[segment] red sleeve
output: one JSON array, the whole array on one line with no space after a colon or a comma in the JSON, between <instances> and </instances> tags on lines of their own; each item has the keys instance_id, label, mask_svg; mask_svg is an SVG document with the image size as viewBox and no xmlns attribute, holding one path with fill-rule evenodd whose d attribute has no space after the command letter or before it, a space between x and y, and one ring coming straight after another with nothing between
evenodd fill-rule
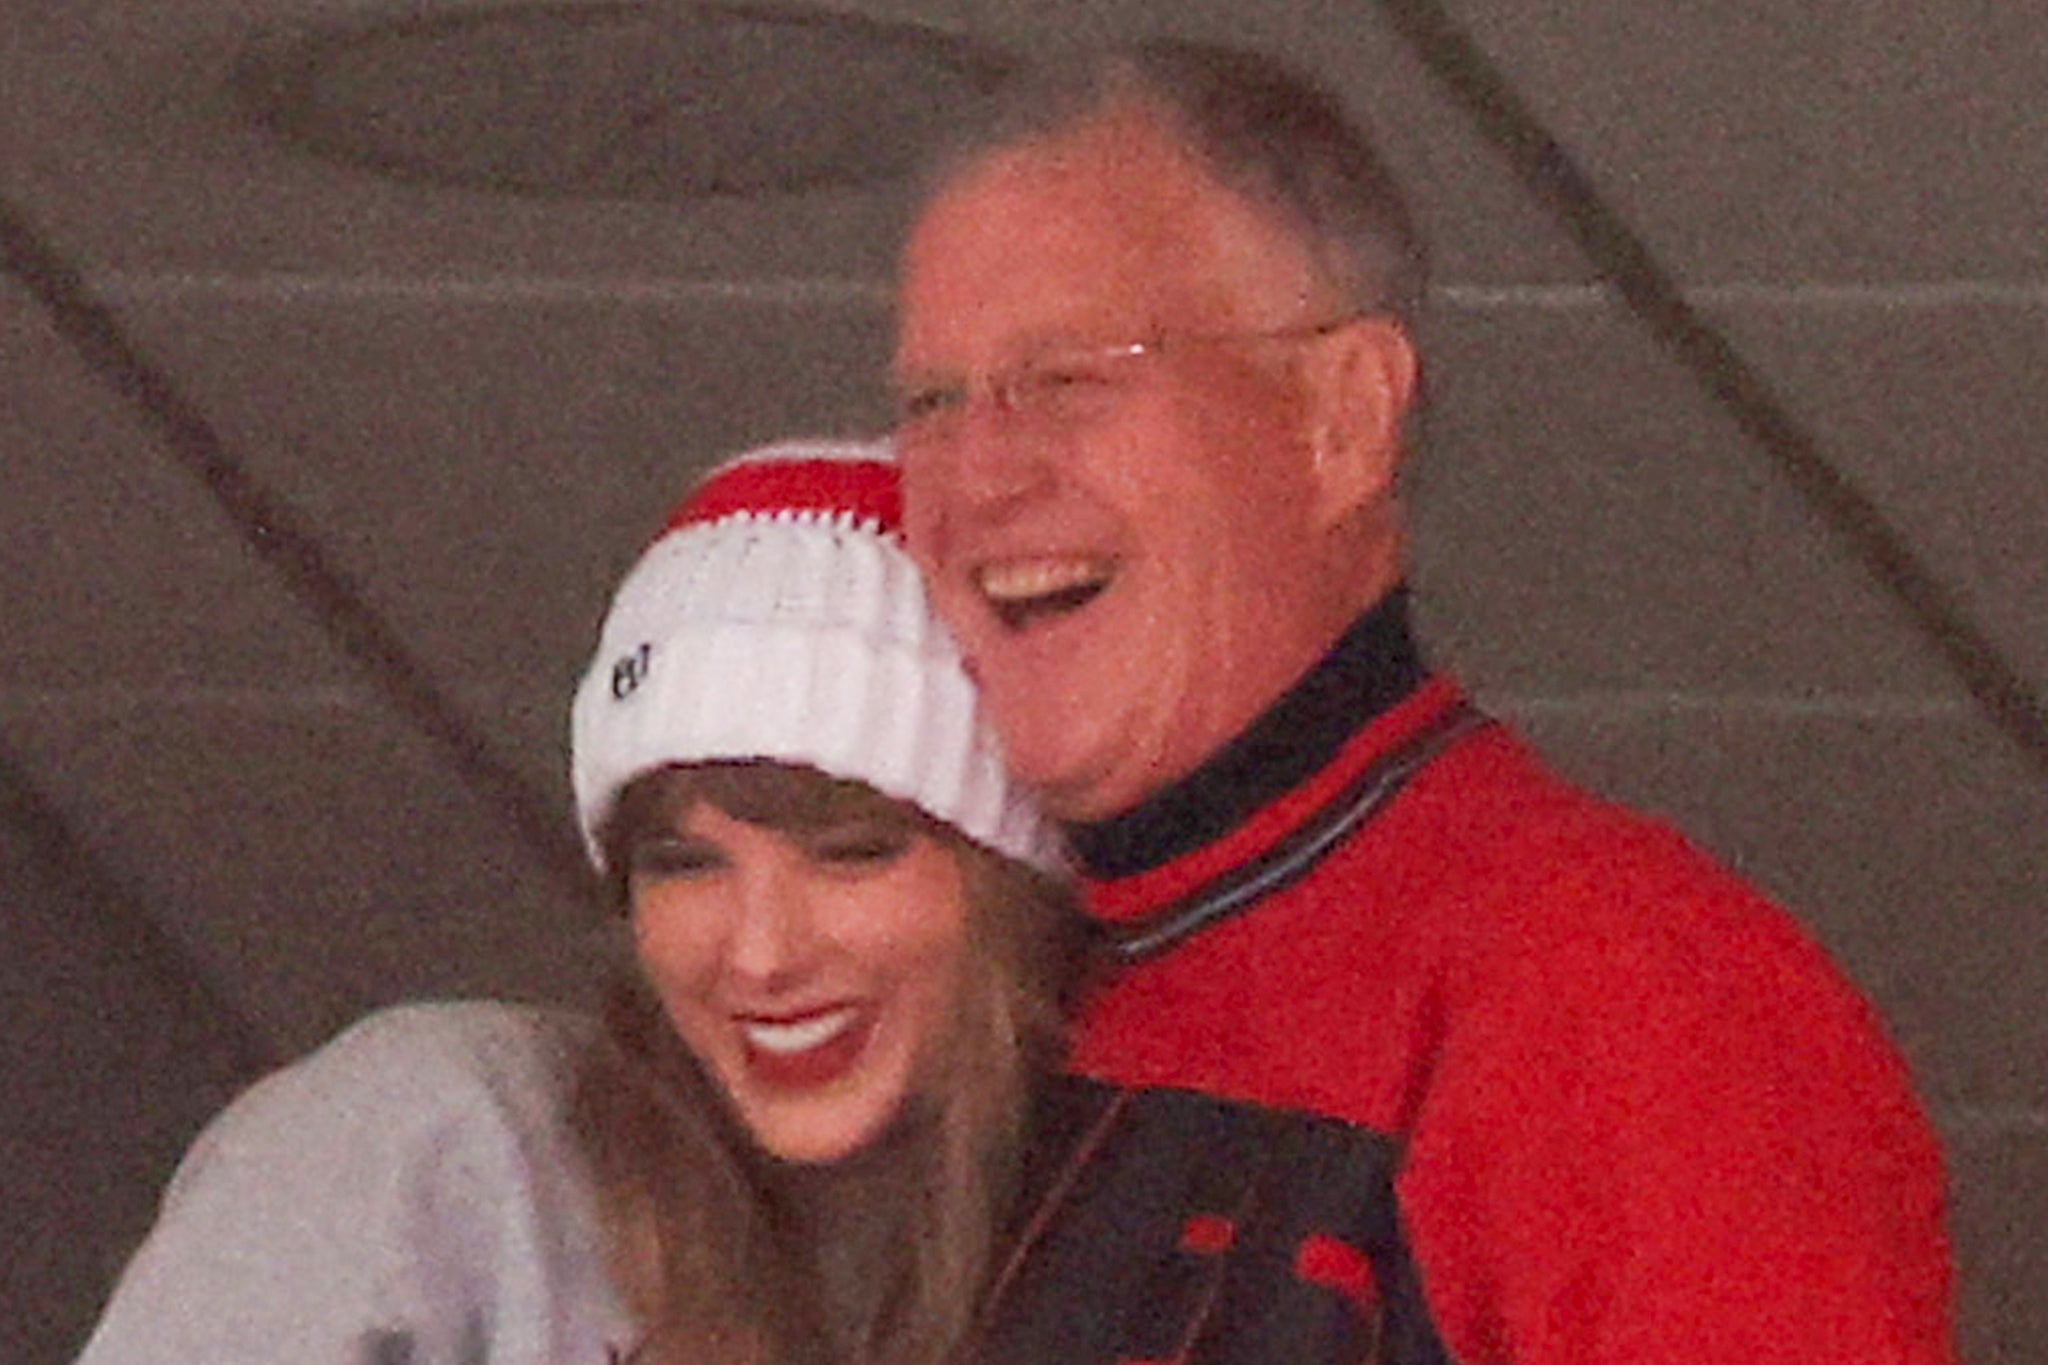
<instances>
[{"instance_id":1,"label":"red sleeve","mask_svg":"<svg viewBox=\"0 0 2048 1365\"><path fill-rule=\"evenodd\" d=\"M1469 969L1448 978L1440 1049L1413 1129L1402 1191L1432 1309L1461 1365L1738 1365L1784 1362L1938 1365L1953 1363L1941 1156L1900 1061L1864 1001L1783 914L1701 859L1628 845L1593 858L1574 848L1520 883L1519 901L1476 918L1487 941L1463 944Z\"/></svg>"}]
</instances>

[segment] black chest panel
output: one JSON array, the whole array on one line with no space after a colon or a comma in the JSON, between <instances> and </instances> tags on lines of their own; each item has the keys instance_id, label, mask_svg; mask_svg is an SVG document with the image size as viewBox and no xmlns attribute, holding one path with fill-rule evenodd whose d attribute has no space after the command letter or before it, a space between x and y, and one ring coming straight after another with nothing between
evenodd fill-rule
<instances>
[{"instance_id":1,"label":"black chest panel","mask_svg":"<svg viewBox=\"0 0 2048 1365\"><path fill-rule=\"evenodd\" d=\"M1039 1110L1012 1257L991 1301L984 1359L990 1365L1352 1365L1445 1365L1449 1360L1427 1315L1393 1198L1397 1148L1383 1137L1340 1122L1167 1090L1126 1091L1070 1078L1055 1086Z\"/></svg>"}]
</instances>

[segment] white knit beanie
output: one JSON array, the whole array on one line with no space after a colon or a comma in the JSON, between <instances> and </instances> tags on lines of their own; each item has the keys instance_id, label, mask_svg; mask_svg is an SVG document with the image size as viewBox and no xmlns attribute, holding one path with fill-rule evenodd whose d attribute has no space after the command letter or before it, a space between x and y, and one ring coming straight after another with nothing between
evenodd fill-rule
<instances>
[{"instance_id":1,"label":"white knit beanie","mask_svg":"<svg viewBox=\"0 0 2048 1365\"><path fill-rule=\"evenodd\" d=\"M598 834L624 786L657 766L719 760L763 759L806 765L908 802L1001 854L1053 871L1065 865L1052 827L1007 776L951 638L929 610L917 571L900 544L901 501L896 467L885 443L790 441L754 450L722 465L698 485L620 585L602 628L599 646L572 705L572 781L585 845L602 868Z\"/></svg>"}]
</instances>

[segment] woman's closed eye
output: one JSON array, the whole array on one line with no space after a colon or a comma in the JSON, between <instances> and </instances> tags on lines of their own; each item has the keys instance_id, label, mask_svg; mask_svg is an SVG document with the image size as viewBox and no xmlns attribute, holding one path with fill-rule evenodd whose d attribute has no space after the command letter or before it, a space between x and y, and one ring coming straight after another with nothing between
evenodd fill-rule
<instances>
[{"instance_id":1,"label":"woman's closed eye","mask_svg":"<svg viewBox=\"0 0 2048 1365\"><path fill-rule=\"evenodd\" d=\"M629 878L635 884L700 877L724 867L728 860L718 847L706 841L685 838L665 837L645 840L632 847L629 863Z\"/></svg>"},{"instance_id":2,"label":"woman's closed eye","mask_svg":"<svg viewBox=\"0 0 2048 1365\"><path fill-rule=\"evenodd\" d=\"M885 867L900 858L910 847L913 837L911 830L884 825L854 824L827 828L814 833L805 840L808 855L814 862L826 867L855 873Z\"/></svg>"}]
</instances>

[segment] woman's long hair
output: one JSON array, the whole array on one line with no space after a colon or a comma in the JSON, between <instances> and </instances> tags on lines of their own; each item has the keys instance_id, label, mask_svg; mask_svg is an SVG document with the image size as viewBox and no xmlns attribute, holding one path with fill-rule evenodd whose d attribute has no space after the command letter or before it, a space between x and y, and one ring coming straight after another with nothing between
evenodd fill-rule
<instances>
[{"instance_id":1,"label":"woman's long hair","mask_svg":"<svg viewBox=\"0 0 2048 1365\"><path fill-rule=\"evenodd\" d=\"M675 1030L637 967L622 969L606 1006L607 1045L592 1053L577 1081L573 1121L594 1170L615 1281L645 1331L632 1365L932 1365L955 1357L971 1328L1011 1189L1030 1076L1055 1062L1066 998L1074 987L1082 932L1069 892L1049 877L984 849L914 808L806 768L770 763L721 763L657 770L628 786L602 836L612 902L626 911L635 844L673 831L676 820L700 800L747 823L794 833L846 819L905 822L941 841L961 862L967 914L968 962L953 1017L921 1092L878 1142L840 1162L810 1167L780 1161L760 1149Z\"/></svg>"}]
</instances>

